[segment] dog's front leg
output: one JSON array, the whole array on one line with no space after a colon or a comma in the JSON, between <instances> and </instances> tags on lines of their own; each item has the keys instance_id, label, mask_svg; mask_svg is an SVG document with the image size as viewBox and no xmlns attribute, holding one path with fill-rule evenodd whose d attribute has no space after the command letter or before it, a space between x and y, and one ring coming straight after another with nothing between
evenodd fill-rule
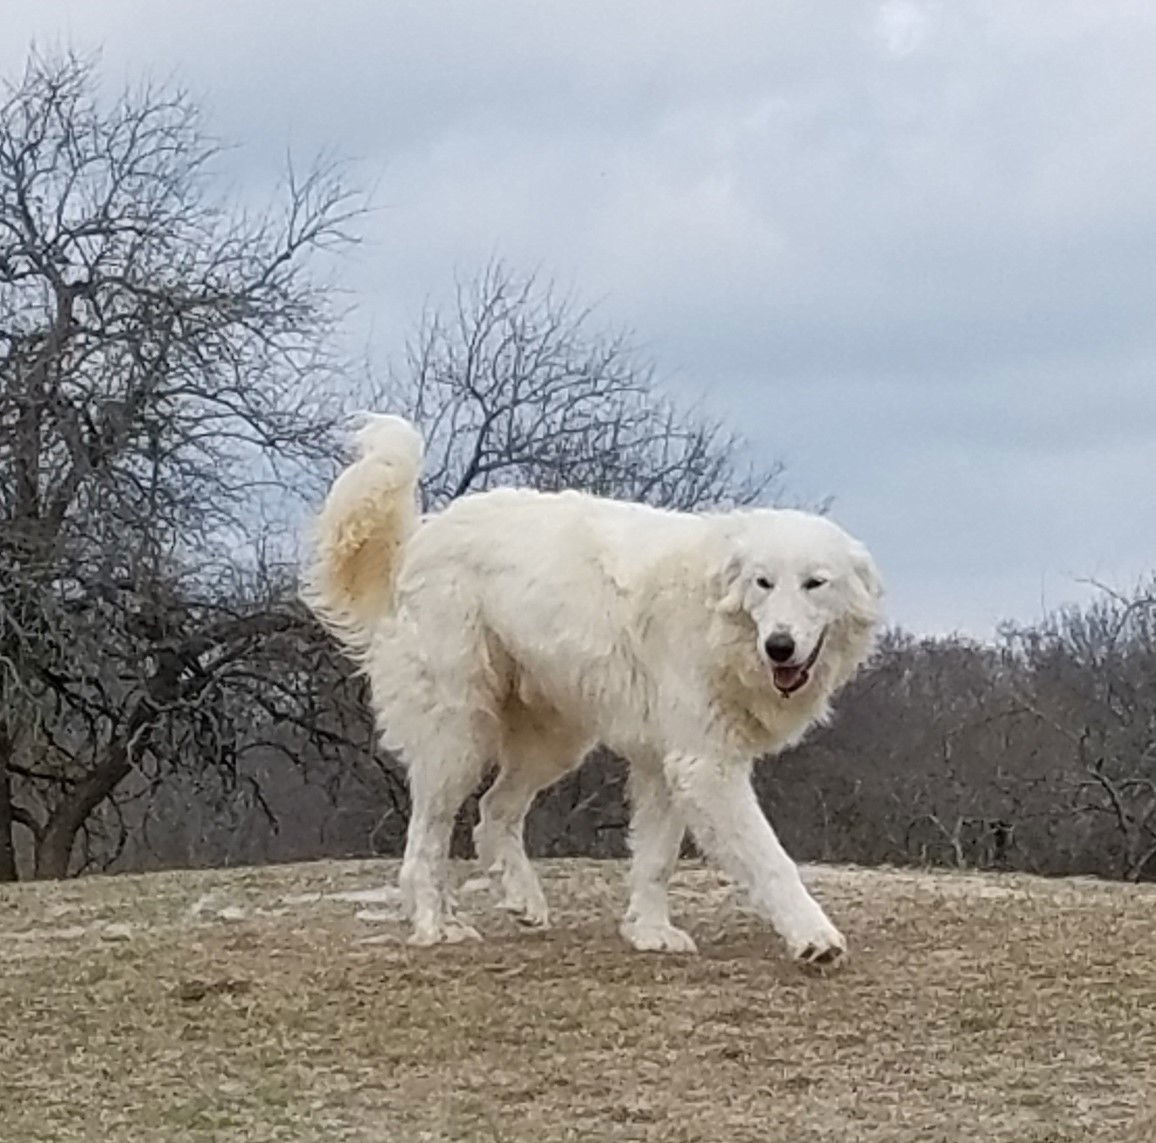
<instances>
[{"instance_id":1,"label":"dog's front leg","mask_svg":"<svg viewBox=\"0 0 1156 1143\"><path fill-rule=\"evenodd\" d=\"M672 924L669 916L668 883L676 865L685 831L685 823L673 801L658 758L634 757L630 771L630 790L631 810L630 841L632 856L629 875L630 897L627 911L619 930L626 941L638 950L690 953L697 951L690 935Z\"/></svg>"},{"instance_id":2,"label":"dog's front leg","mask_svg":"<svg viewBox=\"0 0 1156 1143\"><path fill-rule=\"evenodd\" d=\"M767 918L785 941L792 957L807 964L833 965L846 955L846 942L804 886L796 866L782 846L759 805L750 781L751 764L673 752L663 760L668 784L701 849L747 892L755 908Z\"/></svg>"}]
</instances>

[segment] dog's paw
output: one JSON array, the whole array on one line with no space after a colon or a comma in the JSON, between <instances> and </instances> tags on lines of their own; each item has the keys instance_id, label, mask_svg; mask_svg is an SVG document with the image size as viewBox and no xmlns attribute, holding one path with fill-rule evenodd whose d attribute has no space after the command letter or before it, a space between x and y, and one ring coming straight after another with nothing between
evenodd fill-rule
<instances>
[{"instance_id":1,"label":"dog's paw","mask_svg":"<svg viewBox=\"0 0 1156 1143\"><path fill-rule=\"evenodd\" d=\"M670 924L646 923L634 920L625 920L620 927L620 934L633 948L639 951L693 954L697 952L697 945L688 933Z\"/></svg>"},{"instance_id":2,"label":"dog's paw","mask_svg":"<svg viewBox=\"0 0 1156 1143\"><path fill-rule=\"evenodd\" d=\"M496 907L509 914L519 923L527 928L544 929L549 927L549 909L540 883L531 869L513 871L500 875L491 874L491 885L497 897Z\"/></svg>"},{"instance_id":3,"label":"dog's paw","mask_svg":"<svg viewBox=\"0 0 1156 1143\"><path fill-rule=\"evenodd\" d=\"M416 947L428 947L440 944L456 944L472 941L481 941L481 935L471 926L454 918L444 918L437 922L416 925L407 943Z\"/></svg>"},{"instance_id":4,"label":"dog's paw","mask_svg":"<svg viewBox=\"0 0 1156 1143\"><path fill-rule=\"evenodd\" d=\"M833 967L843 962L847 955L847 941L831 922L820 905L804 891L793 895L780 905L774 917L775 926L785 943L789 954L797 963L810 967Z\"/></svg>"},{"instance_id":5,"label":"dog's paw","mask_svg":"<svg viewBox=\"0 0 1156 1143\"><path fill-rule=\"evenodd\" d=\"M796 934L788 941L788 949L791 956L800 965L811 968L829 969L842 966L848 958L847 943L845 937L823 916L822 923L814 926L812 931Z\"/></svg>"},{"instance_id":6,"label":"dog's paw","mask_svg":"<svg viewBox=\"0 0 1156 1143\"><path fill-rule=\"evenodd\" d=\"M517 922L525 927L535 929L546 929L550 925L548 905L541 893L535 894L511 893L507 892L498 903L497 907L503 911L509 913Z\"/></svg>"},{"instance_id":7,"label":"dog's paw","mask_svg":"<svg viewBox=\"0 0 1156 1143\"><path fill-rule=\"evenodd\" d=\"M820 944L810 943L794 954L795 960L801 965L808 968L831 969L841 967L847 963L848 953L846 943L840 938L839 942Z\"/></svg>"}]
</instances>

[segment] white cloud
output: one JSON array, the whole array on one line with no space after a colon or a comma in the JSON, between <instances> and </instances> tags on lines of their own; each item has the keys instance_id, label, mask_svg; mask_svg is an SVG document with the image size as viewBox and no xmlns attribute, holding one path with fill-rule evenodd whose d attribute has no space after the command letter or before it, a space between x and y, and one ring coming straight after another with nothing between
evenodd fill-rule
<instances>
[{"instance_id":1,"label":"white cloud","mask_svg":"<svg viewBox=\"0 0 1156 1143\"><path fill-rule=\"evenodd\" d=\"M877 31L886 51L891 55L900 58L910 55L921 47L926 37L928 28L928 16L925 8L911 0L886 0L879 8L877 15Z\"/></svg>"}]
</instances>

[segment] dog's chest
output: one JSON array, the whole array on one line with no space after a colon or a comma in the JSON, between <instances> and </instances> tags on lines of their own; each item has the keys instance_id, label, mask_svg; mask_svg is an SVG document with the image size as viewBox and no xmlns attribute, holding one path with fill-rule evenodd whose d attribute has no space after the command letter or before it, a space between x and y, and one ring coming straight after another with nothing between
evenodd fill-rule
<instances>
[{"instance_id":1,"label":"dog's chest","mask_svg":"<svg viewBox=\"0 0 1156 1143\"><path fill-rule=\"evenodd\" d=\"M812 695L802 694L780 696L768 687L751 687L732 677L728 680L719 679L712 696L712 707L718 728L727 735L736 751L749 757L775 753L797 742L814 723L822 718L825 708L821 700Z\"/></svg>"}]
</instances>

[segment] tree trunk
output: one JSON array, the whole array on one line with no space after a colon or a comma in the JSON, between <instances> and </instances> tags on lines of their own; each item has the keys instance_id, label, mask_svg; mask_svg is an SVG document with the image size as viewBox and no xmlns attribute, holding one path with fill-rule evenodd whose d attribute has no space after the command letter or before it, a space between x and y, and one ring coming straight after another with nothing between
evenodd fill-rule
<instances>
[{"instance_id":1,"label":"tree trunk","mask_svg":"<svg viewBox=\"0 0 1156 1143\"><path fill-rule=\"evenodd\" d=\"M8 765L9 743L4 731L0 728L0 883L17 881L17 874L12 826L11 786Z\"/></svg>"},{"instance_id":2,"label":"tree trunk","mask_svg":"<svg viewBox=\"0 0 1156 1143\"><path fill-rule=\"evenodd\" d=\"M91 812L104 801L130 772L131 764L127 743L123 740L112 744L101 765L75 786L55 808L36 847L35 876L44 879L62 879L68 876L76 836Z\"/></svg>"}]
</instances>

